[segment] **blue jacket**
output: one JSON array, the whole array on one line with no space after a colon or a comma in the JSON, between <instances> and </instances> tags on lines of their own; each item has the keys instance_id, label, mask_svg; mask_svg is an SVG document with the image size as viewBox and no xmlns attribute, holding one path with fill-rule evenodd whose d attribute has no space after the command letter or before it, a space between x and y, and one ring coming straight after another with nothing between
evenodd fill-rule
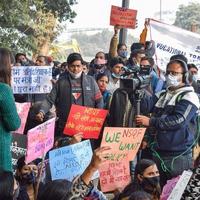
<instances>
[{"instance_id":1,"label":"blue jacket","mask_svg":"<svg viewBox=\"0 0 200 200\"><path fill-rule=\"evenodd\" d=\"M197 115L197 111L199 108L199 100L192 86L186 86L180 88L173 92L168 90L157 93L151 97L146 97L142 100L141 105L141 113L152 113L150 120L150 127L148 132L154 137L154 141L153 148L161 154L171 155L169 154L178 155L182 153L189 153L187 150L192 148L192 144L194 143L194 134L190 127L192 122L195 127L196 123L195 119ZM181 93L185 94L180 98L182 99L177 100Z\"/></svg>"}]
</instances>

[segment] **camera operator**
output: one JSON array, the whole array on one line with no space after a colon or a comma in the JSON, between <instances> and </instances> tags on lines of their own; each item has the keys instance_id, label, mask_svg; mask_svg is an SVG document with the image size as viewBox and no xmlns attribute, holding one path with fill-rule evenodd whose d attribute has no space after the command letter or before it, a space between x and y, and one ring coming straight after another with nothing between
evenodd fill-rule
<instances>
[{"instance_id":1,"label":"camera operator","mask_svg":"<svg viewBox=\"0 0 200 200\"><path fill-rule=\"evenodd\" d=\"M144 57L145 57L145 48L143 44L139 43L133 43L131 46L131 52L130 57L129 57L127 66L129 69L133 69L138 67L140 66L141 58Z\"/></svg>"},{"instance_id":2,"label":"camera operator","mask_svg":"<svg viewBox=\"0 0 200 200\"><path fill-rule=\"evenodd\" d=\"M141 100L141 112L147 112L151 113L151 117L148 117L141 115L136 116L136 125L148 127L147 133L154 141L149 145L153 154L153 158L159 168L161 181L161 186L164 186L167 180L182 174L183 171L192 168L192 148L194 145L194 134L189 125L196 126L197 111L199 108L199 100L192 86L190 86L188 79L188 68L186 62L178 56L173 56L173 60L168 63L166 71L166 90L155 94L151 97L146 97Z\"/></svg>"},{"instance_id":3,"label":"camera operator","mask_svg":"<svg viewBox=\"0 0 200 200\"><path fill-rule=\"evenodd\" d=\"M157 92L161 90L162 90L164 83L165 82L161 80L163 79L160 79L158 75L154 69L154 65L155 63L153 58L152 57L144 56L146 57L142 57L141 60L140 64L140 68L143 68L145 70L149 70L150 76L150 84L148 90L151 94L155 93L156 90Z\"/></svg>"}]
</instances>

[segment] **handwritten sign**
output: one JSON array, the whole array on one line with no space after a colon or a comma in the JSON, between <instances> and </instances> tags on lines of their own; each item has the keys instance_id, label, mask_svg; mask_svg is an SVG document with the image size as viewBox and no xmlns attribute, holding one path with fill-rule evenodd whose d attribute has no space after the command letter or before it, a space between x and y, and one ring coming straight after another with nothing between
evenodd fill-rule
<instances>
[{"instance_id":1,"label":"handwritten sign","mask_svg":"<svg viewBox=\"0 0 200 200\"><path fill-rule=\"evenodd\" d=\"M19 129L15 130L14 132L19 134L23 134L26 123L26 122L28 115L29 110L31 105L31 103L19 103L15 102L17 110L17 112L21 120L21 124Z\"/></svg>"},{"instance_id":2,"label":"handwritten sign","mask_svg":"<svg viewBox=\"0 0 200 200\"><path fill-rule=\"evenodd\" d=\"M129 161L125 161L121 162L107 162L103 164L99 171L100 171L100 180L101 190L104 192L113 191L116 189L120 188L124 189L124 187L128 185L131 179L130 174L130 172Z\"/></svg>"},{"instance_id":3,"label":"handwritten sign","mask_svg":"<svg viewBox=\"0 0 200 200\"><path fill-rule=\"evenodd\" d=\"M57 149L53 150L49 152L49 158L52 180L61 179L66 179L70 181L71 181L78 175L82 174L91 161L92 155L92 150L91 145L89 140L85 140L85 141L75 144Z\"/></svg>"},{"instance_id":4,"label":"handwritten sign","mask_svg":"<svg viewBox=\"0 0 200 200\"><path fill-rule=\"evenodd\" d=\"M17 163L18 159L20 158L26 154L27 139L28 138L24 135L13 133L12 136L11 152L12 154L12 165L15 172L17 165Z\"/></svg>"},{"instance_id":5,"label":"handwritten sign","mask_svg":"<svg viewBox=\"0 0 200 200\"><path fill-rule=\"evenodd\" d=\"M180 178L180 176L178 176L170 180L168 180L166 184L163 188L162 193L160 199L161 200L167 200L172 191Z\"/></svg>"},{"instance_id":6,"label":"handwritten sign","mask_svg":"<svg viewBox=\"0 0 200 200\"><path fill-rule=\"evenodd\" d=\"M107 110L92 108L76 105L72 105L71 108L67 122L64 129L64 134L68 135L72 135L71 136L79 132L82 132L83 134L83 138L92 138L97 139L99 135L104 122L108 112Z\"/></svg>"},{"instance_id":7,"label":"handwritten sign","mask_svg":"<svg viewBox=\"0 0 200 200\"><path fill-rule=\"evenodd\" d=\"M125 28L130 28L134 29L135 27L136 22L137 10L134 10L120 7L114 6L112 6L111 9L110 21L110 25L118 25Z\"/></svg>"},{"instance_id":8,"label":"handwritten sign","mask_svg":"<svg viewBox=\"0 0 200 200\"><path fill-rule=\"evenodd\" d=\"M26 157L25 162L28 163L36 159L37 158L42 156L53 147L54 141L54 132L55 122L55 118L53 118L39 125L34 128L29 130L27 134L27 153Z\"/></svg>"},{"instance_id":9,"label":"handwritten sign","mask_svg":"<svg viewBox=\"0 0 200 200\"><path fill-rule=\"evenodd\" d=\"M168 198L168 200L180 200L183 193L192 175L192 172L190 171L183 171L182 175L181 176L176 185L172 191L172 192Z\"/></svg>"},{"instance_id":10,"label":"handwritten sign","mask_svg":"<svg viewBox=\"0 0 200 200\"><path fill-rule=\"evenodd\" d=\"M48 93L51 91L52 87L51 78L52 80L52 67L50 66L14 66L12 69L12 76L11 83L13 91L13 93L18 94L37 93Z\"/></svg>"},{"instance_id":11,"label":"handwritten sign","mask_svg":"<svg viewBox=\"0 0 200 200\"><path fill-rule=\"evenodd\" d=\"M125 160L129 161L133 160L137 153L141 144L146 129L144 128L127 128L109 127L105 127L104 130L101 146L110 146L111 148L112 149L108 151L108 160L115 161Z\"/></svg>"}]
</instances>

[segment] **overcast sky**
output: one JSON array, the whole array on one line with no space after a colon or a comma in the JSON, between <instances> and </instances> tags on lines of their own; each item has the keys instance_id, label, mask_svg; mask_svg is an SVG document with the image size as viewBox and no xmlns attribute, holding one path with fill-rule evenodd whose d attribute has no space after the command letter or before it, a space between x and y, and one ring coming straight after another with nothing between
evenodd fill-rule
<instances>
[{"instance_id":1,"label":"overcast sky","mask_svg":"<svg viewBox=\"0 0 200 200\"><path fill-rule=\"evenodd\" d=\"M78 4L72 7L77 12L77 16L74 20L73 24L69 23L66 27L70 29L73 28L86 28L90 27L103 28L112 28L109 24L111 5L121 6L122 2L122 0L77 0ZM130 0L130 8L133 9L138 10L137 18L138 20L138 28L134 30L129 30L129 33L136 35L140 33L143 28L144 20L146 18L154 18L155 20L155 13L160 11L160 1L162 2L162 11L171 10L169 11L174 11L174 14L171 15L166 18L171 19L171 21L165 19L165 22L169 23L171 22L172 23L174 18L175 18L175 11L179 8L177 7L181 4L187 5L190 2L196 2L200 3L200 0L134 0ZM158 14L157 18L159 21L159 16ZM164 15L163 18L165 18Z\"/></svg>"}]
</instances>

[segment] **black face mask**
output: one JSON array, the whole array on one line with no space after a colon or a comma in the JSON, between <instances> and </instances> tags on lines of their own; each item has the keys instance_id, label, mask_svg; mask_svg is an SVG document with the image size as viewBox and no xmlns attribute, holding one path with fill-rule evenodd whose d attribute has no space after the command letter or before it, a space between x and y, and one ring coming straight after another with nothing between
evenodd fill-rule
<instances>
[{"instance_id":1,"label":"black face mask","mask_svg":"<svg viewBox=\"0 0 200 200\"><path fill-rule=\"evenodd\" d=\"M23 183L28 184L32 184L36 182L36 177L34 172L30 172L32 173L24 174L22 175L22 179Z\"/></svg>"},{"instance_id":2,"label":"black face mask","mask_svg":"<svg viewBox=\"0 0 200 200\"><path fill-rule=\"evenodd\" d=\"M160 188L160 177L158 176L154 176L156 177L143 177L143 179L141 184L143 188L146 192L154 192L156 189Z\"/></svg>"}]
</instances>

